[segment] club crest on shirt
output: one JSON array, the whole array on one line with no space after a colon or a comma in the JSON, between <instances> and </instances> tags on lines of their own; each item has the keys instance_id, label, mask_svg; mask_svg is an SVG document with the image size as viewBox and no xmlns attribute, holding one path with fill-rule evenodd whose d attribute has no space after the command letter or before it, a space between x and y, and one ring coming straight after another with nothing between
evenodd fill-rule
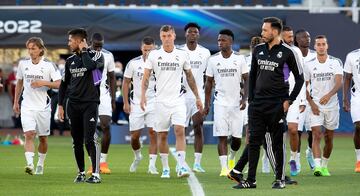
<instances>
[{"instance_id":1,"label":"club crest on shirt","mask_svg":"<svg viewBox=\"0 0 360 196\"><path fill-rule=\"evenodd\" d=\"M278 52L277 57L280 58L282 57L282 52L280 52L282 51Z\"/></svg>"}]
</instances>

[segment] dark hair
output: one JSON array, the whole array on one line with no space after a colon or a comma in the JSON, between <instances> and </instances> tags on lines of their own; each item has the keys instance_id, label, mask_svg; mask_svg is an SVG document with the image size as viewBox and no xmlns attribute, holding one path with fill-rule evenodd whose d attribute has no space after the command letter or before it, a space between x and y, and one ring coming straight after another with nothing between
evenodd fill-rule
<instances>
[{"instance_id":1,"label":"dark hair","mask_svg":"<svg viewBox=\"0 0 360 196\"><path fill-rule=\"evenodd\" d=\"M293 31L293 29L289 26L283 26L283 31L282 29L283 33L285 31Z\"/></svg>"},{"instance_id":2,"label":"dark hair","mask_svg":"<svg viewBox=\"0 0 360 196\"><path fill-rule=\"evenodd\" d=\"M100 33L94 33L93 35L92 33L91 41L102 42L104 41L104 38L102 34Z\"/></svg>"},{"instance_id":3,"label":"dark hair","mask_svg":"<svg viewBox=\"0 0 360 196\"><path fill-rule=\"evenodd\" d=\"M87 39L87 33L85 29L81 28L75 28L77 29L73 29L68 32L68 35L71 35L76 37L80 37L82 39Z\"/></svg>"},{"instance_id":4,"label":"dark hair","mask_svg":"<svg viewBox=\"0 0 360 196\"><path fill-rule=\"evenodd\" d=\"M184 31L187 31L188 28L193 27L197 28L200 32L201 28L197 23L191 22L189 23L186 25L185 24Z\"/></svg>"},{"instance_id":5,"label":"dark hair","mask_svg":"<svg viewBox=\"0 0 360 196\"><path fill-rule=\"evenodd\" d=\"M324 35L318 35L315 37L315 41L317 39L326 39L328 38Z\"/></svg>"},{"instance_id":6,"label":"dark hair","mask_svg":"<svg viewBox=\"0 0 360 196\"><path fill-rule=\"evenodd\" d=\"M171 25L164 25L160 28L160 32L165 32L174 31L175 32L174 26L173 28Z\"/></svg>"},{"instance_id":7,"label":"dark hair","mask_svg":"<svg viewBox=\"0 0 360 196\"><path fill-rule=\"evenodd\" d=\"M219 31L219 34L223 35L227 35L233 38L231 39L234 40L234 34L231 30L227 29L223 29Z\"/></svg>"},{"instance_id":8,"label":"dark hair","mask_svg":"<svg viewBox=\"0 0 360 196\"><path fill-rule=\"evenodd\" d=\"M257 45L264 42L264 40L259 36L255 36L251 38L250 47L253 48Z\"/></svg>"},{"instance_id":9,"label":"dark hair","mask_svg":"<svg viewBox=\"0 0 360 196\"><path fill-rule=\"evenodd\" d=\"M304 29L300 29L296 31L294 35L294 45L298 47L298 42L297 44L296 37L301 33L303 33L308 32Z\"/></svg>"},{"instance_id":10,"label":"dark hair","mask_svg":"<svg viewBox=\"0 0 360 196\"><path fill-rule=\"evenodd\" d=\"M267 17L263 19L263 22L266 23L271 23L271 27L277 29L279 33L282 31L283 27L282 20L276 17Z\"/></svg>"},{"instance_id":11,"label":"dark hair","mask_svg":"<svg viewBox=\"0 0 360 196\"><path fill-rule=\"evenodd\" d=\"M142 44L149 45L155 44L155 43L154 39L150 36L145 36L142 40Z\"/></svg>"},{"instance_id":12,"label":"dark hair","mask_svg":"<svg viewBox=\"0 0 360 196\"><path fill-rule=\"evenodd\" d=\"M40 49L42 49L42 50L39 55L42 56L44 55L46 48L43 41L40 37L33 37L29 38L26 42L26 47L27 47L29 43L33 43L34 44Z\"/></svg>"}]
</instances>

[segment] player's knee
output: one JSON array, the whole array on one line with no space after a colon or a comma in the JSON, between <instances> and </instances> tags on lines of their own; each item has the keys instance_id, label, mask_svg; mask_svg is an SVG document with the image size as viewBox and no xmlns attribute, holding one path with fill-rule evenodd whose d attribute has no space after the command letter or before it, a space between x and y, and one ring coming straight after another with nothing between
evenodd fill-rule
<instances>
[{"instance_id":1,"label":"player's knee","mask_svg":"<svg viewBox=\"0 0 360 196\"><path fill-rule=\"evenodd\" d=\"M239 149L241 145L241 138L238 138L232 137L231 145L231 149L234 151L240 150Z\"/></svg>"},{"instance_id":2,"label":"player's knee","mask_svg":"<svg viewBox=\"0 0 360 196\"><path fill-rule=\"evenodd\" d=\"M47 137L45 136L40 136L39 138L39 142L42 143L47 143Z\"/></svg>"},{"instance_id":3,"label":"player's knee","mask_svg":"<svg viewBox=\"0 0 360 196\"><path fill-rule=\"evenodd\" d=\"M25 139L29 140L30 139L34 139L36 134L35 133L31 131L28 131L24 133Z\"/></svg>"},{"instance_id":4,"label":"player's knee","mask_svg":"<svg viewBox=\"0 0 360 196\"><path fill-rule=\"evenodd\" d=\"M139 140L140 136L141 135L137 132L132 132L131 135L131 140L134 141Z\"/></svg>"}]
</instances>

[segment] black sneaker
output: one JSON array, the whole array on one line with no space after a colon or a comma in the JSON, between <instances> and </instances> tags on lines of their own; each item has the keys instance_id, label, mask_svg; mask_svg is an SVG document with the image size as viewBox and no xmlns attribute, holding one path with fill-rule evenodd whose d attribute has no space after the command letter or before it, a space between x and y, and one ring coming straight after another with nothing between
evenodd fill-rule
<instances>
[{"instance_id":1,"label":"black sneaker","mask_svg":"<svg viewBox=\"0 0 360 196\"><path fill-rule=\"evenodd\" d=\"M235 173L232 169L227 175L228 178L233 181L237 183L241 183L239 182L243 181L243 174L241 173L237 174L239 173Z\"/></svg>"},{"instance_id":2,"label":"black sneaker","mask_svg":"<svg viewBox=\"0 0 360 196\"><path fill-rule=\"evenodd\" d=\"M285 176L285 184L288 185L296 185L299 183L297 181L292 179L288 176Z\"/></svg>"},{"instance_id":3,"label":"black sneaker","mask_svg":"<svg viewBox=\"0 0 360 196\"><path fill-rule=\"evenodd\" d=\"M232 187L235 189L247 189L256 188L256 182L257 181L253 182L246 180L242 180L240 183Z\"/></svg>"},{"instance_id":4,"label":"black sneaker","mask_svg":"<svg viewBox=\"0 0 360 196\"><path fill-rule=\"evenodd\" d=\"M85 182L86 177L84 173L78 173L78 174L75 179L74 182L74 183L78 183Z\"/></svg>"},{"instance_id":5,"label":"black sneaker","mask_svg":"<svg viewBox=\"0 0 360 196\"><path fill-rule=\"evenodd\" d=\"M277 180L275 180L272 184L272 188L275 189L281 189L285 188L285 181Z\"/></svg>"},{"instance_id":6,"label":"black sneaker","mask_svg":"<svg viewBox=\"0 0 360 196\"><path fill-rule=\"evenodd\" d=\"M98 177L93 175L87 179L86 182L89 183L101 183L101 179Z\"/></svg>"}]
</instances>

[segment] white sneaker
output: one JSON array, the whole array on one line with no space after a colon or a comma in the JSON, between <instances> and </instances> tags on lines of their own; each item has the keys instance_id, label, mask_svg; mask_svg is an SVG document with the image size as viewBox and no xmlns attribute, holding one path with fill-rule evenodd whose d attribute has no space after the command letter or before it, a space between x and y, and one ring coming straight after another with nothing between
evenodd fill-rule
<instances>
[{"instance_id":1,"label":"white sneaker","mask_svg":"<svg viewBox=\"0 0 360 196\"><path fill-rule=\"evenodd\" d=\"M159 173L157 170L157 168L153 166L149 166L148 171L148 173L154 175L158 175Z\"/></svg>"},{"instance_id":2,"label":"white sneaker","mask_svg":"<svg viewBox=\"0 0 360 196\"><path fill-rule=\"evenodd\" d=\"M134 159L134 160L131 165L129 170L131 173L136 172L138 166L143 157L142 156L141 154L139 159Z\"/></svg>"},{"instance_id":3,"label":"white sneaker","mask_svg":"<svg viewBox=\"0 0 360 196\"><path fill-rule=\"evenodd\" d=\"M185 167L181 167L177 173L177 177L180 178L185 178L190 176L189 172L188 171Z\"/></svg>"},{"instance_id":4,"label":"white sneaker","mask_svg":"<svg viewBox=\"0 0 360 196\"><path fill-rule=\"evenodd\" d=\"M43 166L39 165L38 164L35 171L35 175L43 175Z\"/></svg>"},{"instance_id":5,"label":"white sneaker","mask_svg":"<svg viewBox=\"0 0 360 196\"><path fill-rule=\"evenodd\" d=\"M30 174L28 175L33 175L34 173L34 166L32 165L27 165L25 168L25 173Z\"/></svg>"},{"instance_id":6,"label":"white sneaker","mask_svg":"<svg viewBox=\"0 0 360 196\"><path fill-rule=\"evenodd\" d=\"M161 178L170 178L170 170L166 169L164 169L162 173Z\"/></svg>"}]
</instances>

